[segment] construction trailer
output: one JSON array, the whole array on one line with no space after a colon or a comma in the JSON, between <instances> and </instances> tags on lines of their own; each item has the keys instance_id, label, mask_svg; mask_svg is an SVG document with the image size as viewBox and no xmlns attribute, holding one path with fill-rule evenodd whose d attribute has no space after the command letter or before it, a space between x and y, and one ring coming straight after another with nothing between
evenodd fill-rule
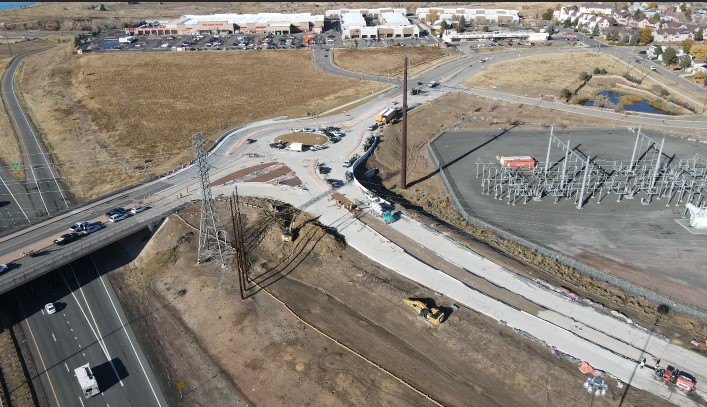
<instances>
[{"instance_id":1,"label":"construction trailer","mask_svg":"<svg viewBox=\"0 0 707 407\"><path fill-rule=\"evenodd\" d=\"M304 146L303 143L299 142L292 142L294 143L290 143L286 149L290 151L294 151L301 152L304 150Z\"/></svg>"},{"instance_id":2,"label":"construction trailer","mask_svg":"<svg viewBox=\"0 0 707 407\"><path fill-rule=\"evenodd\" d=\"M533 157L529 156L497 156L496 158L500 163L501 166L507 168L534 168L537 163Z\"/></svg>"},{"instance_id":3,"label":"construction trailer","mask_svg":"<svg viewBox=\"0 0 707 407\"><path fill-rule=\"evenodd\" d=\"M83 392L85 398L89 398L100 393L97 382L92 372L89 364L88 363L75 369L75 374L78 380Z\"/></svg>"},{"instance_id":4,"label":"construction trailer","mask_svg":"<svg viewBox=\"0 0 707 407\"><path fill-rule=\"evenodd\" d=\"M357 207L355 204L342 194L337 192L334 193L330 195L330 199L333 199L339 206L343 207L349 211L355 214Z\"/></svg>"}]
</instances>

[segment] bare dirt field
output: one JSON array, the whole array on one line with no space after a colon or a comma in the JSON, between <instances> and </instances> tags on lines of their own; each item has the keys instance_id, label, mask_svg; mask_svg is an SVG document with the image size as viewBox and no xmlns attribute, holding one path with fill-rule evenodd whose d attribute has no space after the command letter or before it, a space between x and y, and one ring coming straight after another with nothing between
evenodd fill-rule
<instances>
[{"instance_id":1,"label":"bare dirt field","mask_svg":"<svg viewBox=\"0 0 707 407\"><path fill-rule=\"evenodd\" d=\"M416 75L434 64L442 63L458 57L458 54L453 54L449 51L436 47L391 47L382 48L360 49L336 49L332 51L333 63L342 69L363 73L402 78L404 56L408 56L409 77Z\"/></svg>"},{"instance_id":2,"label":"bare dirt field","mask_svg":"<svg viewBox=\"0 0 707 407\"><path fill-rule=\"evenodd\" d=\"M35 122L40 124L40 132L59 169L61 177L79 200L102 195L118 188L173 168L192 158L191 134L201 130L208 140L214 140L225 131L238 125L266 118L283 116L300 117L324 111L383 89L384 85L328 75L314 68L309 51L267 51L247 54L226 51L215 53L139 53L73 55L69 46L59 47L30 58L23 69L20 86Z\"/></svg>"},{"instance_id":3,"label":"bare dirt field","mask_svg":"<svg viewBox=\"0 0 707 407\"><path fill-rule=\"evenodd\" d=\"M287 245L281 241L279 223L256 208L243 206L250 278L259 285L248 284L247 299L241 302L236 272L221 269L217 261L194 266L196 230L177 216L170 217L133 262L109 275L143 346L148 353L171 405L210 406L254 404L259 405L314 405L341 406L370 405L410 406L439 405L460 406L472 404L480 406L521 405L618 405L623 390L612 387L610 397L596 399L580 389L584 378L575 365L556 359L548 349L468 309L453 310L448 300L367 260L303 214L296 215L293 229L295 240ZM449 319L437 328L422 320L401 300L410 296L434 298L438 305L448 307ZM662 406L664 402L645 392L629 390L622 405ZM199 207L189 207L180 214L190 225L198 224ZM179 399L175 381L189 376L184 399ZM223 218L227 219L227 202L218 204ZM252 204L267 206L263 201L245 199Z\"/></svg>"},{"instance_id":4,"label":"bare dirt field","mask_svg":"<svg viewBox=\"0 0 707 407\"><path fill-rule=\"evenodd\" d=\"M324 135L313 133L290 133L274 137L274 142L282 141L286 143L300 142L306 145L310 145L321 144L328 142L328 138Z\"/></svg>"},{"instance_id":5,"label":"bare dirt field","mask_svg":"<svg viewBox=\"0 0 707 407\"><path fill-rule=\"evenodd\" d=\"M593 280L561 265L554 260L545 258L501 239L486 231L469 226L453 207L427 150L426 143L444 128L452 129L459 128L492 129L507 128L517 124L538 128L549 127L553 122L557 128L596 126L600 127L613 126L625 128L623 123L560 112L553 112L537 107L502 103L462 94L450 94L433 103L416 109L408 116L408 188L404 191L399 188L400 125L387 126L384 130L381 142L366 164L366 168L379 168L379 176L369 183L362 181L366 186L378 191L384 198L399 203L414 217L423 222L438 227L470 245L473 249L514 271L536 278L541 278L555 285L563 285L582 295L621 311L637 321L652 325L657 315L656 308L644 299L628 295L605 283ZM707 326L692 319L671 313L670 318L661 328L666 335L685 340L707 336ZM662 133L667 129L653 129ZM508 258L517 258L519 262L512 261Z\"/></svg>"}]
</instances>

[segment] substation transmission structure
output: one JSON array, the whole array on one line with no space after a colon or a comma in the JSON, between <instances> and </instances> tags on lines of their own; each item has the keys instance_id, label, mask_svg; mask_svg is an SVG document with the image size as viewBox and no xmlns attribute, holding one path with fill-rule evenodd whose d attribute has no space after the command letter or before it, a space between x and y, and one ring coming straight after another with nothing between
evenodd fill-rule
<instances>
[{"instance_id":1,"label":"substation transmission structure","mask_svg":"<svg viewBox=\"0 0 707 407\"><path fill-rule=\"evenodd\" d=\"M223 267L226 263L225 254L227 246L227 236L225 232L221 227L221 223L214 202L212 195L209 177L209 171L210 167L207 161L207 154L204 148L205 141L202 132L192 134L192 145L195 155L194 161L197 166L201 188L201 208L197 260L197 264L209 259L214 258L220 261Z\"/></svg>"},{"instance_id":2,"label":"substation transmission structure","mask_svg":"<svg viewBox=\"0 0 707 407\"><path fill-rule=\"evenodd\" d=\"M555 136L551 127L545 160L532 167L511 168L496 162L486 162L477 157L476 164L476 179L481 178L482 194L493 195L494 199L505 200L511 205L521 202L527 204L529 200L539 201L551 195L556 203L563 199L572 199L578 210L595 198L597 204L613 192L617 197L617 202L639 196L643 205L650 205L654 199L667 198L666 207L675 200L675 205L691 203L702 209L707 205L707 157L698 153L692 158L679 160L674 164L675 156L664 154L665 138L659 142L642 133L640 128L628 128L637 135L631 157L626 162L603 160L585 153L578 146L572 147L569 139L564 141ZM562 156L558 161L549 161L553 148L558 149Z\"/></svg>"}]
</instances>

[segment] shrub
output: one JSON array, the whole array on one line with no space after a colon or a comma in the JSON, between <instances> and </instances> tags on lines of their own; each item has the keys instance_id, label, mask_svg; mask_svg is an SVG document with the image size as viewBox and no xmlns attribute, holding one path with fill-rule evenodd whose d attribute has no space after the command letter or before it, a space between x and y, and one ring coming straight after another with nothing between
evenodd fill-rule
<instances>
[{"instance_id":1,"label":"shrub","mask_svg":"<svg viewBox=\"0 0 707 407\"><path fill-rule=\"evenodd\" d=\"M563 99L568 100L572 96L572 92L567 88L563 88L560 93L560 95Z\"/></svg>"},{"instance_id":2,"label":"shrub","mask_svg":"<svg viewBox=\"0 0 707 407\"><path fill-rule=\"evenodd\" d=\"M644 100L643 98L633 95L624 95L620 97L618 101L620 105L626 106L635 104Z\"/></svg>"},{"instance_id":3,"label":"shrub","mask_svg":"<svg viewBox=\"0 0 707 407\"><path fill-rule=\"evenodd\" d=\"M600 70L598 67L595 67L593 71L593 74L596 75L600 74L601 71Z\"/></svg>"}]
</instances>

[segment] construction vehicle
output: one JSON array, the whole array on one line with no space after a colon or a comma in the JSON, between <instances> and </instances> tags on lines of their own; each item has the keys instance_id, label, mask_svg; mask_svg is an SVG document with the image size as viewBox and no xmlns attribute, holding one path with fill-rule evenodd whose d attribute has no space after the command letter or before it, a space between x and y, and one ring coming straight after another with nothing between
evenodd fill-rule
<instances>
[{"instance_id":1,"label":"construction vehicle","mask_svg":"<svg viewBox=\"0 0 707 407\"><path fill-rule=\"evenodd\" d=\"M282 236L282 240L286 242L291 242L292 239L292 235L289 227L284 227L283 229Z\"/></svg>"},{"instance_id":2,"label":"construction vehicle","mask_svg":"<svg viewBox=\"0 0 707 407\"><path fill-rule=\"evenodd\" d=\"M392 107L384 109L377 114L376 118L376 122L379 123L388 123L390 122L397 117L398 113L398 109L394 107Z\"/></svg>"},{"instance_id":3,"label":"construction vehicle","mask_svg":"<svg viewBox=\"0 0 707 407\"><path fill-rule=\"evenodd\" d=\"M690 374L686 372L677 369L672 366L668 365L665 369L660 369L656 370L656 375L664 381L669 382L686 391L686 392L690 392L694 390L696 381L694 377Z\"/></svg>"},{"instance_id":4,"label":"construction vehicle","mask_svg":"<svg viewBox=\"0 0 707 407\"><path fill-rule=\"evenodd\" d=\"M435 326L441 324L445 319L445 315L442 311L435 307L430 307L424 302L419 299L413 298L404 299L404 302L418 311L420 316L424 318Z\"/></svg>"},{"instance_id":5,"label":"construction vehicle","mask_svg":"<svg viewBox=\"0 0 707 407\"><path fill-rule=\"evenodd\" d=\"M411 94L409 95L417 95L421 93L421 89L419 88L412 88L409 93Z\"/></svg>"}]
</instances>

